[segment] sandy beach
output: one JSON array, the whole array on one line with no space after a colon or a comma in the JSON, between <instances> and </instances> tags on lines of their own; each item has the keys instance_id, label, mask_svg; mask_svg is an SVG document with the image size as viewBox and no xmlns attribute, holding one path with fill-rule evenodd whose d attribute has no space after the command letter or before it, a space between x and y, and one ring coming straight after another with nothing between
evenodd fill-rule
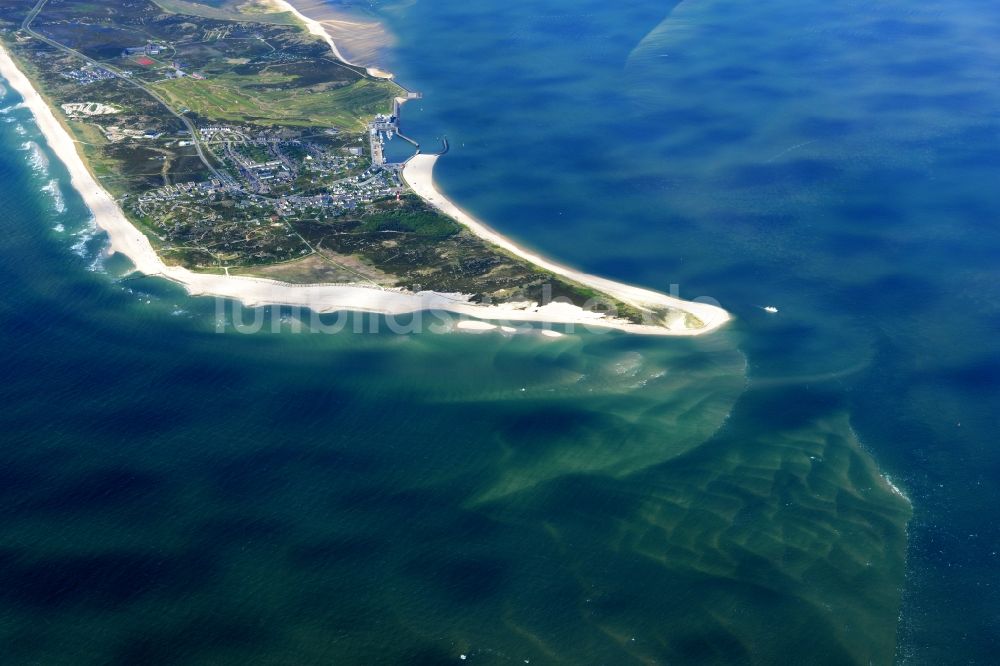
<instances>
[{"instance_id":1,"label":"sandy beach","mask_svg":"<svg viewBox=\"0 0 1000 666\"><path fill-rule=\"evenodd\" d=\"M324 39L338 59L346 64L356 67L364 67L369 75L375 78L392 79L394 75L377 67L358 64L350 61L338 47L336 42L331 35L331 31L341 33L346 30L371 30L371 25L339 20L328 20L321 22L305 15L294 6L285 0L269 0L278 12L288 12L294 15L298 20L304 24L310 33Z\"/></svg>"},{"instance_id":2,"label":"sandy beach","mask_svg":"<svg viewBox=\"0 0 1000 666\"><path fill-rule=\"evenodd\" d=\"M483 320L583 325L653 335L699 335L713 331L728 320L728 313L714 306L683 301L661 294L573 271L524 250L462 211L434 188L432 175L436 156L416 155L405 167L404 178L417 194L470 229L475 234L549 271L606 293L624 302L641 307L664 306L691 313L706 323L703 328L689 329L683 326L682 317L666 327L641 325L612 319L567 303L477 305L461 294L417 293L355 285L298 285L257 278L196 273L182 267L168 266L161 260L147 237L131 223L109 193L102 188L85 165L74 140L6 51L0 47L0 74L23 98L52 151L66 166L74 189L78 191L93 214L96 223L109 237L111 251L126 255L141 274L164 277L179 284L191 295L209 295L235 299L250 307L277 304L304 307L320 312L348 310L393 315L430 310L444 311ZM319 24L302 17L311 32L323 37L339 57L335 44ZM300 15L282 0L275 0Z\"/></svg>"},{"instance_id":3,"label":"sandy beach","mask_svg":"<svg viewBox=\"0 0 1000 666\"><path fill-rule=\"evenodd\" d=\"M418 154L411 158L404 167L403 176L408 186L422 198L469 229L477 236L559 276L593 288L631 305L642 308L671 308L694 315L704 322L704 328L691 331L683 328L682 322L675 322L673 334L701 334L718 328L729 320L729 315L725 310L710 304L686 301L653 291L632 286L580 272L558 264L522 248L462 210L436 189L433 180L433 171L438 155Z\"/></svg>"}]
</instances>

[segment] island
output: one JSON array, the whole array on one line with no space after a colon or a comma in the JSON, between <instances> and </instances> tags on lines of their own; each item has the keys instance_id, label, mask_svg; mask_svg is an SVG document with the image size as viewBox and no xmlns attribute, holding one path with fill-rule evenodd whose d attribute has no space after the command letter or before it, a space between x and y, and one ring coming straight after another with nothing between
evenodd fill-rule
<instances>
[{"instance_id":1,"label":"island","mask_svg":"<svg viewBox=\"0 0 1000 666\"><path fill-rule=\"evenodd\" d=\"M229 297L251 305L289 304L325 311L349 310L393 314L440 310L485 321L580 323L644 334L697 335L715 331L730 318L715 304L694 302L575 271L520 247L459 208L433 186L433 167L440 154L426 154L400 130L401 106L420 94L406 89L384 71L348 62L321 26L280 0L38 0L34 5L17 0L0 0L0 74L23 96L48 144L68 168L72 183L109 237L111 251L124 253L142 274L161 276L180 284L191 294ZM384 157L385 141L394 138L414 143L415 155L401 164Z\"/></svg>"}]
</instances>

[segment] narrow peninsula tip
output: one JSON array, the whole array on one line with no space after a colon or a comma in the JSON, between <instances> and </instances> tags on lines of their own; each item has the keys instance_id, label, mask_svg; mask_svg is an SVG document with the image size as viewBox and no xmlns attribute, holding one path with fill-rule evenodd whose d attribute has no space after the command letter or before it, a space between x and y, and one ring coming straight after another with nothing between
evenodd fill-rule
<instances>
[{"instance_id":1,"label":"narrow peninsula tip","mask_svg":"<svg viewBox=\"0 0 1000 666\"><path fill-rule=\"evenodd\" d=\"M398 135L401 104L419 96L396 83L389 72L348 61L324 27L283 0L202 4L185 0L97 0L88 4L41 0L30 7L14 0L0 0L0 74L22 95L53 152L66 164L72 183L109 236L112 251L125 254L142 274L162 276L180 284L190 293L234 298L251 305L285 304L323 311L350 310L393 314L439 309L478 319L594 325L643 334L698 335L714 331L729 320L727 312L713 305L691 302L572 270L522 248L460 209L433 185L433 168L438 156L418 153L404 163L392 163L382 153L385 142Z\"/></svg>"}]
</instances>

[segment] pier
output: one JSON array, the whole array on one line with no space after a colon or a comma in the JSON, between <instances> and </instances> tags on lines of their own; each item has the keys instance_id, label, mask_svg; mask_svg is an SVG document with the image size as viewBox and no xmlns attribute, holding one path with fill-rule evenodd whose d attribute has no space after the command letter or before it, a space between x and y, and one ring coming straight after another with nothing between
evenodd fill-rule
<instances>
[{"instance_id":1,"label":"pier","mask_svg":"<svg viewBox=\"0 0 1000 666\"><path fill-rule=\"evenodd\" d=\"M419 152L420 146L418 142L402 133L398 129L395 131L395 135L414 146Z\"/></svg>"},{"instance_id":2,"label":"pier","mask_svg":"<svg viewBox=\"0 0 1000 666\"><path fill-rule=\"evenodd\" d=\"M383 144L379 132L381 131L373 124L370 128L370 148L372 165L380 167L384 166L385 162L383 150Z\"/></svg>"},{"instance_id":3,"label":"pier","mask_svg":"<svg viewBox=\"0 0 1000 666\"><path fill-rule=\"evenodd\" d=\"M387 163L385 159L382 134L389 136L395 135L413 146L418 154L420 150L420 144L414 139L402 133L399 128L400 115L402 104L409 100L422 99L422 94L418 92L408 91L404 87L405 95L393 99L392 114L388 116L381 114L377 115L373 121L368 125L371 157L373 166L392 169L398 169L401 165ZM447 142L444 149L447 150Z\"/></svg>"},{"instance_id":4,"label":"pier","mask_svg":"<svg viewBox=\"0 0 1000 666\"><path fill-rule=\"evenodd\" d=\"M419 153L420 147L418 142L410 137L402 133L399 128L400 111L403 103L411 100L422 99L422 92L406 91L406 96L393 98L393 111L390 122L395 135L414 146Z\"/></svg>"}]
</instances>

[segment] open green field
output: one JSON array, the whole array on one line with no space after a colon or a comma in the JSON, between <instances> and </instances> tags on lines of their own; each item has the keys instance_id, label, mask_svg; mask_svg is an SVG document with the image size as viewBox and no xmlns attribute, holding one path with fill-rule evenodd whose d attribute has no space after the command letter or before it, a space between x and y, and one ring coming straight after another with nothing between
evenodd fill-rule
<instances>
[{"instance_id":1,"label":"open green field","mask_svg":"<svg viewBox=\"0 0 1000 666\"><path fill-rule=\"evenodd\" d=\"M294 88L293 77L267 76L267 83L289 82L288 88L281 86L262 86L262 77L228 74L220 77L204 80L185 78L159 82L153 87L176 108L185 107L207 118L265 125L332 126L355 131L363 131L369 118L377 113L388 111L397 87L387 82L361 79L343 86L319 89L313 88Z\"/></svg>"}]
</instances>

